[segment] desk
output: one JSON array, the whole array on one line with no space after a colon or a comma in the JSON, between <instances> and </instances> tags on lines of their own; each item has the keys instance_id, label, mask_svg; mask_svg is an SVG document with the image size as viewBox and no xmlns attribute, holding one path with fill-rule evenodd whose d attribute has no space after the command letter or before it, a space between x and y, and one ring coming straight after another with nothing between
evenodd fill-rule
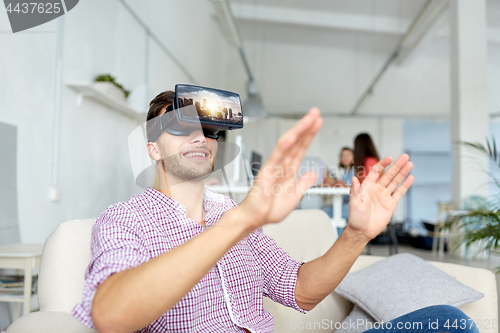
<instances>
[{"instance_id":1,"label":"desk","mask_svg":"<svg viewBox=\"0 0 500 333\"><path fill-rule=\"evenodd\" d=\"M39 267L43 245L35 244L11 244L13 245L0 246L0 269L24 269L24 291L23 295L0 295L0 302L11 302L18 303L15 308L13 320L16 320L20 315L20 303L23 303L23 315L30 313L31 309L32 285L32 275L35 268Z\"/></svg>"},{"instance_id":2,"label":"desk","mask_svg":"<svg viewBox=\"0 0 500 333\"><path fill-rule=\"evenodd\" d=\"M333 218L331 221L334 228L338 227L343 228L346 226L346 220L342 218L342 196L348 195L350 191L349 187L344 188L342 187L316 187L308 189L305 193L305 195L333 195ZM244 194L248 192L250 188L247 186L231 186L230 189L231 192L237 194ZM217 185L213 186L207 186L207 188L216 192L223 193L228 193L228 188L223 185Z\"/></svg>"}]
</instances>

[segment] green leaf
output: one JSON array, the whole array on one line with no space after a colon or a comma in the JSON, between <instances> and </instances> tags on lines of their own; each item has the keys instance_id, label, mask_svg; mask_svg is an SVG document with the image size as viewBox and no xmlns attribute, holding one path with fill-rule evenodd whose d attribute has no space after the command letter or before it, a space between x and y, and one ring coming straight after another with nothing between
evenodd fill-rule
<instances>
[{"instance_id":1,"label":"green leaf","mask_svg":"<svg viewBox=\"0 0 500 333\"><path fill-rule=\"evenodd\" d=\"M115 77L114 77L109 74L103 74L97 76L94 81L97 82L108 82L112 83L117 87L124 92L125 98L129 98L128 97L131 91L124 89L124 87L116 81Z\"/></svg>"},{"instance_id":2,"label":"green leaf","mask_svg":"<svg viewBox=\"0 0 500 333\"><path fill-rule=\"evenodd\" d=\"M454 216L445 222L441 230L456 228L462 234L455 246L455 250L462 244L468 247L474 244L483 250L490 251L499 249L500 239L500 197L495 200L490 200L486 206L473 209L467 209L466 213ZM462 145L481 155L485 156L494 163L495 167L500 167L500 155L497 149L496 141L493 137L490 142L487 138L486 144L466 142L458 142ZM500 180L489 171L488 174L494 185L500 188ZM500 267L498 267L495 273L500 275Z\"/></svg>"}]
</instances>

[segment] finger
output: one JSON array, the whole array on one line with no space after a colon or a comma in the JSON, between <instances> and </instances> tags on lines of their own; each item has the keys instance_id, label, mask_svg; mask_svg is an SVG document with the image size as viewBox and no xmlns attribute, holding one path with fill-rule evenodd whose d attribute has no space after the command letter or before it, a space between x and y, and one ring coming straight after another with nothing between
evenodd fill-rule
<instances>
[{"instance_id":1,"label":"finger","mask_svg":"<svg viewBox=\"0 0 500 333\"><path fill-rule=\"evenodd\" d=\"M280 137L276 143L276 144L271 153L270 156L266 162L266 164L272 165L276 165L284 156L284 154L289 147L294 143L295 139L293 136L289 136L284 134Z\"/></svg>"},{"instance_id":2,"label":"finger","mask_svg":"<svg viewBox=\"0 0 500 333\"><path fill-rule=\"evenodd\" d=\"M301 136L307 133L320 115L319 109L313 108L296 124L279 138L278 141L269 158L268 161L271 165L275 165L280 161L288 154L290 150L296 143L300 141Z\"/></svg>"},{"instance_id":3,"label":"finger","mask_svg":"<svg viewBox=\"0 0 500 333\"><path fill-rule=\"evenodd\" d=\"M317 108L313 108L309 110L309 111L304 117L291 128L282 136L289 135L291 135L298 138L302 138L302 136L307 134L307 132L309 132L311 127L318 118L320 118L320 110Z\"/></svg>"},{"instance_id":4,"label":"finger","mask_svg":"<svg viewBox=\"0 0 500 333\"><path fill-rule=\"evenodd\" d=\"M299 172L302 166L302 162L305 155L311 143L321 127L322 123L322 118L318 118L312 128L308 135L303 138L296 146L292 148L288 157L290 164L286 166L288 171L288 176L292 176L295 177ZM307 164L305 168L308 168Z\"/></svg>"},{"instance_id":5,"label":"finger","mask_svg":"<svg viewBox=\"0 0 500 333\"><path fill-rule=\"evenodd\" d=\"M393 198L395 199L396 203L400 200L403 195L405 194L412 184L414 180L414 176L412 175L411 175L407 177L407 178L403 183L402 185L398 187L394 193L392 195Z\"/></svg>"},{"instance_id":6,"label":"finger","mask_svg":"<svg viewBox=\"0 0 500 333\"><path fill-rule=\"evenodd\" d=\"M319 118L315 123L311 131L308 135L301 139L293 146L289 149L287 154L282 160L278 162L278 168L282 169L284 175L283 180L286 181L290 178L296 178L299 173L301 167L301 163L303 158L306 153L309 146L314 136L318 131L321 125L321 121ZM319 123L319 127L317 126Z\"/></svg>"},{"instance_id":7,"label":"finger","mask_svg":"<svg viewBox=\"0 0 500 333\"><path fill-rule=\"evenodd\" d=\"M353 177L351 181L351 184L350 195L355 195L359 194L361 187L361 185L359 180L357 177Z\"/></svg>"},{"instance_id":8,"label":"finger","mask_svg":"<svg viewBox=\"0 0 500 333\"><path fill-rule=\"evenodd\" d=\"M310 145L322 126L323 122L322 118L318 118L315 122L311 127L309 132L299 142L290 152L290 156L293 160L291 164L297 167L300 165Z\"/></svg>"},{"instance_id":9,"label":"finger","mask_svg":"<svg viewBox=\"0 0 500 333\"><path fill-rule=\"evenodd\" d=\"M322 118L317 118L310 126L307 132L302 133L301 137L297 139L294 143L290 148L286 150L286 155L285 153L280 161L276 161L276 165L279 165L286 173L286 177L296 177L303 158L307 150L315 136L318 132L321 127L322 123Z\"/></svg>"},{"instance_id":10,"label":"finger","mask_svg":"<svg viewBox=\"0 0 500 333\"><path fill-rule=\"evenodd\" d=\"M281 170L282 174L282 178L296 177L298 165L294 168L290 168L295 159L291 156L290 151L294 149L294 147L299 146L302 141L310 142L313 139L308 139L309 136L315 137L314 136L322 125L318 123L319 109L311 109L311 111L297 124L280 137L268 160L263 166L261 170L262 177L268 178L271 175ZM303 120L309 116L309 121ZM305 138L303 141L301 135ZM302 154L302 157L305 153L305 150ZM280 179L283 181L287 179Z\"/></svg>"},{"instance_id":11,"label":"finger","mask_svg":"<svg viewBox=\"0 0 500 333\"><path fill-rule=\"evenodd\" d=\"M389 193L393 193L394 191L402 181L406 178L413 168L413 166L414 166L412 162L408 162L408 163L404 165L402 169L399 172L393 179L389 185L387 187Z\"/></svg>"},{"instance_id":12,"label":"finger","mask_svg":"<svg viewBox=\"0 0 500 333\"><path fill-rule=\"evenodd\" d=\"M317 118L311 125L306 132L302 133L300 137L295 143L287 152L287 157L291 158L295 163L298 158L299 160L299 164L302 159L311 143L316 135L319 131L321 127L323 122L322 118Z\"/></svg>"},{"instance_id":13,"label":"finger","mask_svg":"<svg viewBox=\"0 0 500 333\"><path fill-rule=\"evenodd\" d=\"M378 184L382 185L383 187L387 187L387 185L391 183L391 182L398 174L407 163L410 157L406 154L402 154L390 168L382 175L378 181Z\"/></svg>"},{"instance_id":14,"label":"finger","mask_svg":"<svg viewBox=\"0 0 500 333\"><path fill-rule=\"evenodd\" d=\"M383 172L386 167L390 165L393 159L392 157L388 156L379 161L378 163L373 166L369 173L364 181L364 182L373 183L378 182L376 181L380 178L379 177Z\"/></svg>"},{"instance_id":15,"label":"finger","mask_svg":"<svg viewBox=\"0 0 500 333\"><path fill-rule=\"evenodd\" d=\"M310 144L321 127L322 123L322 118L318 115L306 130L302 131L298 139L296 144L291 148L292 150L288 152L291 153L295 156L297 152L307 148ZM314 110L319 110L316 108L314 108L309 112L315 114Z\"/></svg>"}]
</instances>

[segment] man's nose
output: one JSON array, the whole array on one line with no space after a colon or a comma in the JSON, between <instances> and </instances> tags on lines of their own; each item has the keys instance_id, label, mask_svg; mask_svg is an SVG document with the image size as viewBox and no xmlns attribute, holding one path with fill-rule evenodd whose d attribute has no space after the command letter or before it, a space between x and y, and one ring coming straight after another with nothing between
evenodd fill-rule
<instances>
[{"instance_id":1,"label":"man's nose","mask_svg":"<svg viewBox=\"0 0 500 333\"><path fill-rule=\"evenodd\" d=\"M202 131L200 130L195 130L191 133L190 138L190 143L205 143L207 142L205 137Z\"/></svg>"}]
</instances>

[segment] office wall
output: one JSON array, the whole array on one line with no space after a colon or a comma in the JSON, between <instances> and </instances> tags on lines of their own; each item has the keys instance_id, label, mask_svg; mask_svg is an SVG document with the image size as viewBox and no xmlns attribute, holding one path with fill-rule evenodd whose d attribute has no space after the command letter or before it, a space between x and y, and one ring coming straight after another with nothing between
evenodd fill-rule
<instances>
[{"instance_id":1,"label":"office wall","mask_svg":"<svg viewBox=\"0 0 500 333\"><path fill-rule=\"evenodd\" d=\"M5 245L19 242L19 234L17 204L17 188L16 184L17 176L17 167L16 169L17 160L16 156L17 152L17 131L16 127L8 124L0 123L0 245Z\"/></svg>"},{"instance_id":2,"label":"office wall","mask_svg":"<svg viewBox=\"0 0 500 333\"><path fill-rule=\"evenodd\" d=\"M45 236L37 237L42 231L41 225L45 223L51 229L55 228L54 218L49 211L51 205L48 199L51 147L53 128L52 122L54 89L56 44L55 23L51 22L42 27L34 29L38 33L11 35L13 34L0 34L0 83L0 121L16 126L18 131L17 160L17 177L19 220L21 241L42 243L49 230L44 230ZM1 31L9 30L7 17L5 11L0 11Z\"/></svg>"},{"instance_id":3,"label":"office wall","mask_svg":"<svg viewBox=\"0 0 500 333\"><path fill-rule=\"evenodd\" d=\"M491 202L498 203L500 202L500 186L498 185L500 182L500 163L496 163L490 159L489 164L490 179L489 182L489 197ZM494 118L490 123L489 132L490 136L490 140L494 139L498 147L500 143L500 119Z\"/></svg>"},{"instance_id":4,"label":"office wall","mask_svg":"<svg viewBox=\"0 0 500 333\"><path fill-rule=\"evenodd\" d=\"M408 150L415 165L413 173L416 178L411 191L411 216L416 221L426 220L431 222L436 219L438 210L437 201L446 202L451 200L451 188L453 163L451 150L452 146L450 138L450 124L448 120L438 121L421 121L409 120L404 122L403 149ZM498 142L500 138L500 122L495 119L490 122L489 131L489 139L494 138ZM489 199L497 202L500 189L494 183L491 177L489 181ZM500 180L500 168L490 161L488 173ZM474 162L474 153L466 167L472 168L480 167ZM488 186L488 184L477 184L478 187ZM483 144L486 144L486 135L484 139Z\"/></svg>"},{"instance_id":5,"label":"office wall","mask_svg":"<svg viewBox=\"0 0 500 333\"><path fill-rule=\"evenodd\" d=\"M448 121L421 121L409 120L404 122L403 146L405 151L408 151L415 165L414 169L412 173L415 177L415 181L410 191L410 217L416 221L425 221L432 222L436 220L438 210L437 201L446 202L451 201L451 177L453 165L452 165L450 125Z\"/></svg>"},{"instance_id":6,"label":"office wall","mask_svg":"<svg viewBox=\"0 0 500 333\"><path fill-rule=\"evenodd\" d=\"M186 76L169 56L154 42L149 41L149 56L146 50L146 33L117 0L109 1L85 0L64 16L63 65L59 144L59 153L57 178L60 200L56 202L49 201L49 190L51 183L53 144L56 136L54 124L56 65L56 54L58 19L24 33L0 35L0 121L18 127L18 188L20 241L42 243L58 224L71 219L95 217L107 206L118 201L127 200L131 194L143 191L134 184L129 160L127 142L128 135L138 123L86 98L80 108L76 107L77 94L65 85L69 82L91 82L97 74L110 73L128 89L133 90L143 86L148 80L150 97L179 83L189 82ZM235 90L232 81L226 79L226 62L237 63L232 58L238 56L236 50L228 45L215 19L209 14L212 4L208 1L151 1L146 3L135 0L127 2L152 29L199 83L204 85ZM10 30L6 13L0 10L0 31ZM242 67L232 69L237 77L244 78ZM149 60L149 70L146 74L147 60Z\"/></svg>"}]
</instances>

